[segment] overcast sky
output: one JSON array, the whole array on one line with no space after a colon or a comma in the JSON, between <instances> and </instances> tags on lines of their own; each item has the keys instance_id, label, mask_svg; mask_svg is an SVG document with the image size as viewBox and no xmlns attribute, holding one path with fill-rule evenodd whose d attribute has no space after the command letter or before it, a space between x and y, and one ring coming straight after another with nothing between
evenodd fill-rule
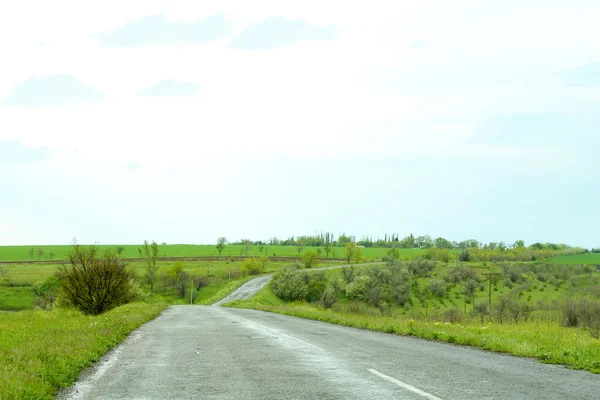
<instances>
[{"instance_id":1,"label":"overcast sky","mask_svg":"<svg viewBox=\"0 0 600 400\"><path fill-rule=\"evenodd\" d=\"M442 236L455 240L474 238L484 241L549 241L589 247L600 246L600 1L528 0L301 1L20 1L0 5L0 244L66 244L75 237L81 243L139 243L145 239L171 243L214 243L217 237L263 239L327 231L376 237L388 233Z\"/></svg>"}]
</instances>

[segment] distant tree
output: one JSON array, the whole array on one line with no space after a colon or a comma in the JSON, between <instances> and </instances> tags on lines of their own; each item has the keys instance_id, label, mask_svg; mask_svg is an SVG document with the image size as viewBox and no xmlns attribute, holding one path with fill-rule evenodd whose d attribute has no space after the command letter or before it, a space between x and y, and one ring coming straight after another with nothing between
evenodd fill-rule
<instances>
[{"instance_id":1,"label":"distant tree","mask_svg":"<svg viewBox=\"0 0 600 400\"><path fill-rule=\"evenodd\" d=\"M298 239L297 242L296 246L298 254L298 256L300 256L303 250L305 245L305 241L302 239Z\"/></svg>"},{"instance_id":2,"label":"distant tree","mask_svg":"<svg viewBox=\"0 0 600 400\"><path fill-rule=\"evenodd\" d=\"M121 257L123 252L125 249L124 247L120 246L116 249L118 255L120 256L118 257Z\"/></svg>"},{"instance_id":3,"label":"distant tree","mask_svg":"<svg viewBox=\"0 0 600 400\"><path fill-rule=\"evenodd\" d=\"M331 248L333 240L333 236L330 232L326 232L324 236L324 249L326 253L327 258L329 258L329 255L331 251Z\"/></svg>"},{"instance_id":4,"label":"distant tree","mask_svg":"<svg viewBox=\"0 0 600 400\"><path fill-rule=\"evenodd\" d=\"M168 272L169 279L177 294L182 298L186 297L186 290L190 282L191 277L184 269L184 264L180 261L175 261L171 267Z\"/></svg>"},{"instance_id":5,"label":"distant tree","mask_svg":"<svg viewBox=\"0 0 600 400\"><path fill-rule=\"evenodd\" d=\"M50 256L50 260L53 260L53 258L55 255L56 254L52 251L50 251L49 256Z\"/></svg>"},{"instance_id":6,"label":"distant tree","mask_svg":"<svg viewBox=\"0 0 600 400\"><path fill-rule=\"evenodd\" d=\"M315 267L318 263L318 253L315 251L306 251L301 255L301 259L302 263L305 268L310 268Z\"/></svg>"},{"instance_id":7,"label":"distant tree","mask_svg":"<svg viewBox=\"0 0 600 400\"><path fill-rule=\"evenodd\" d=\"M219 237L217 241L216 247L218 251L219 257L225 248L228 243L227 239L224 237Z\"/></svg>"},{"instance_id":8,"label":"distant tree","mask_svg":"<svg viewBox=\"0 0 600 400\"><path fill-rule=\"evenodd\" d=\"M44 256L45 252L44 252L43 248L38 248L37 252L38 256L38 260L41 260L42 256Z\"/></svg>"},{"instance_id":9,"label":"distant tree","mask_svg":"<svg viewBox=\"0 0 600 400\"><path fill-rule=\"evenodd\" d=\"M316 249L316 251L319 257L320 257L322 253L322 249L320 247Z\"/></svg>"},{"instance_id":10,"label":"distant tree","mask_svg":"<svg viewBox=\"0 0 600 400\"><path fill-rule=\"evenodd\" d=\"M142 258L142 256L143 252L141 248L137 248L139 255L140 258Z\"/></svg>"},{"instance_id":11,"label":"distant tree","mask_svg":"<svg viewBox=\"0 0 600 400\"><path fill-rule=\"evenodd\" d=\"M252 249L252 242L249 240L244 240L243 243L244 248L243 250L246 256L248 256Z\"/></svg>"},{"instance_id":12,"label":"distant tree","mask_svg":"<svg viewBox=\"0 0 600 400\"><path fill-rule=\"evenodd\" d=\"M392 260L396 260L400 258L400 249L396 246L391 246L386 252L388 259Z\"/></svg>"},{"instance_id":13,"label":"distant tree","mask_svg":"<svg viewBox=\"0 0 600 400\"><path fill-rule=\"evenodd\" d=\"M347 264L348 262L349 264L354 256L356 249L357 248L355 244L351 242L347 242L345 246L345 257Z\"/></svg>"},{"instance_id":14,"label":"distant tree","mask_svg":"<svg viewBox=\"0 0 600 400\"><path fill-rule=\"evenodd\" d=\"M119 257L114 250L106 250L103 256L99 257L99 250L95 245L85 249L75 243L73 250L67 254L68 264L60 266L58 275L62 289L60 293L61 303L75 308L86 314L97 315L116 307L134 300L139 297L139 289L134 280L135 275Z\"/></svg>"},{"instance_id":15,"label":"distant tree","mask_svg":"<svg viewBox=\"0 0 600 400\"><path fill-rule=\"evenodd\" d=\"M264 245L260 245L258 246L259 254L262 254L264 250L265 246Z\"/></svg>"},{"instance_id":16,"label":"distant tree","mask_svg":"<svg viewBox=\"0 0 600 400\"><path fill-rule=\"evenodd\" d=\"M362 262L362 248L359 246L355 246L354 251L352 257L355 263L358 263Z\"/></svg>"},{"instance_id":17,"label":"distant tree","mask_svg":"<svg viewBox=\"0 0 600 400\"><path fill-rule=\"evenodd\" d=\"M35 251L35 248L30 248L28 249L29 257L32 259L34 255Z\"/></svg>"},{"instance_id":18,"label":"distant tree","mask_svg":"<svg viewBox=\"0 0 600 400\"><path fill-rule=\"evenodd\" d=\"M442 248L451 249L452 247L452 243L448 240L444 238L440 237L437 237L434 242L434 246L437 248Z\"/></svg>"},{"instance_id":19,"label":"distant tree","mask_svg":"<svg viewBox=\"0 0 600 400\"><path fill-rule=\"evenodd\" d=\"M146 263L145 269L146 275L147 280L150 286L150 294L153 293L156 276L157 270L158 272L157 261L159 252L158 245L154 240L151 244L146 240L143 245L143 249Z\"/></svg>"}]
</instances>

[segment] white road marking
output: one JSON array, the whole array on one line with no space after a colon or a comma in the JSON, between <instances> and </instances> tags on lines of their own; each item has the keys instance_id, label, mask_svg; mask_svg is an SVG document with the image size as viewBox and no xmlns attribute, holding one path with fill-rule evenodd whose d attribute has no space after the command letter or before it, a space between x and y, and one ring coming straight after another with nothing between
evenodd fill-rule
<instances>
[{"instance_id":1,"label":"white road marking","mask_svg":"<svg viewBox=\"0 0 600 400\"><path fill-rule=\"evenodd\" d=\"M443 400L438 397L423 391L415 387L400 381L394 378L384 374L374 369L368 369L369 372L384 379L412 392L422 396L430 400Z\"/></svg>"}]
</instances>

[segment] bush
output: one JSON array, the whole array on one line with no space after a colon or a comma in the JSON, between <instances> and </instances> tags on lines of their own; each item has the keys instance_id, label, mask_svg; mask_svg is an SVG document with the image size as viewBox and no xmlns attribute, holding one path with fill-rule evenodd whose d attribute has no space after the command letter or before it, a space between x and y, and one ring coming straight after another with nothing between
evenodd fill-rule
<instances>
[{"instance_id":1,"label":"bush","mask_svg":"<svg viewBox=\"0 0 600 400\"><path fill-rule=\"evenodd\" d=\"M61 304L74 307L86 314L97 315L116 307L136 300L139 296L139 288L134 281L135 276L114 250L106 250L101 259L98 254L98 249L95 245L85 249L75 243L73 250L67 256L69 264L59 267L58 275L62 289L60 295Z\"/></svg>"},{"instance_id":2,"label":"bush","mask_svg":"<svg viewBox=\"0 0 600 400\"><path fill-rule=\"evenodd\" d=\"M370 279L368 276L361 275L358 276L350 283L345 287L346 296L352 300L363 300L365 292Z\"/></svg>"},{"instance_id":3,"label":"bush","mask_svg":"<svg viewBox=\"0 0 600 400\"><path fill-rule=\"evenodd\" d=\"M416 276L424 277L428 275L435 267L435 263L431 261L422 259L414 259L408 264L408 268L409 272L410 272Z\"/></svg>"},{"instance_id":4,"label":"bush","mask_svg":"<svg viewBox=\"0 0 600 400\"><path fill-rule=\"evenodd\" d=\"M582 299L576 300L571 299L565 306L563 310L564 325L568 327L586 327L594 338L600 338L600 304L589 300L583 297Z\"/></svg>"},{"instance_id":5,"label":"bush","mask_svg":"<svg viewBox=\"0 0 600 400\"><path fill-rule=\"evenodd\" d=\"M258 275L264 272L266 265L268 261L268 258L264 256L258 258L254 257L245 259L242 263L241 270L244 275Z\"/></svg>"},{"instance_id":6,"label":"bush","mask_svg":"<svg viewBox=\"0 0 600 400\"><path fill-rule=\"evenodd\" d=\"M53 307L59 293L61 287L59 278L56 276L50 276L43 281L37 283L34 287L34 291L37 297L34 303L36 306L44 310L52 310Z\"/></svg>"},{"instance_id":7,"label":"bush","mask_svg":"<svg viewBox=\"0 0 600 400\"><path fill-rule=\"evenodd\" d=\"M314 267L318 266L318 253L315 251L305 251L301 256L301 261L304 267L308 269Z\"/></svg>"},{"instance_id":8,"label":"bush","mask_svg":"<svg viewBox=\"0 0 600 400\"><path fill-rule=\"evenodd\" d=\"M331 307L337 300L337 297L333 288L329 287L323 292L323 293L321 297L318 301L317 303L321 306L327 309Z\"/></svg>"},{"instance_id":9,"label":"bush","mask_svg":"<svg viewBox=\"0 0 600 400\"><path fill-rule=\"evenodd\" d=\"M428 292L439 298L440 298L444 297L446 290L446 285L444 281L438 280L432 280L428 282L427 283L426 288Z\"/></svg>"},{"instance_id":10,"label":"bush","mask_svg":"<svg viewBox=\"0 0 600 400\"><path fill-rule=\"evenodd\" d=\"M275 295L286 301L290 301L305 300L308 295L308 283L305 274L301 274L294 269L288 268L284 268L279 273L274 276L271 287Z\"/></svg>"},{"instance_id":11,"label":"bush","mask_svg":"<svg viewBox=\"0 0 600 400\"><path fill-rule=\"evenodd\" d=\"M462 262L466 262L470 261L471 258L470 253L468 249L466 249L462 251L459 256L459 260Z\"/></svg>"}]
</instances>

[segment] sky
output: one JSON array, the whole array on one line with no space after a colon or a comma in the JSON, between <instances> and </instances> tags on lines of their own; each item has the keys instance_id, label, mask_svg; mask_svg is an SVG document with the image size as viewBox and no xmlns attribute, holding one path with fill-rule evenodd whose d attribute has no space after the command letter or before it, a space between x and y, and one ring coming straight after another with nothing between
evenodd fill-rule
<instances>
[{"instance_id":1,"label":"sky","mask_svg":"<svg viewBox=\"0 0 600 400\"><path fill-rule=\"evenodd\" d=\"M599 1L515 0L484 2L479 0L311 1L120 1L88 2L57 0L52 2L23 0L0 6L0 245L67 244L75 238L81 243L135 244L147 239L170 243L213 243L222 235L230 240L280 238L326 231L377 238L389 233L441 236L453 240L552 242L587 247L600 247L600 26L597 21Z\"/></svg>"}]
</instances>

